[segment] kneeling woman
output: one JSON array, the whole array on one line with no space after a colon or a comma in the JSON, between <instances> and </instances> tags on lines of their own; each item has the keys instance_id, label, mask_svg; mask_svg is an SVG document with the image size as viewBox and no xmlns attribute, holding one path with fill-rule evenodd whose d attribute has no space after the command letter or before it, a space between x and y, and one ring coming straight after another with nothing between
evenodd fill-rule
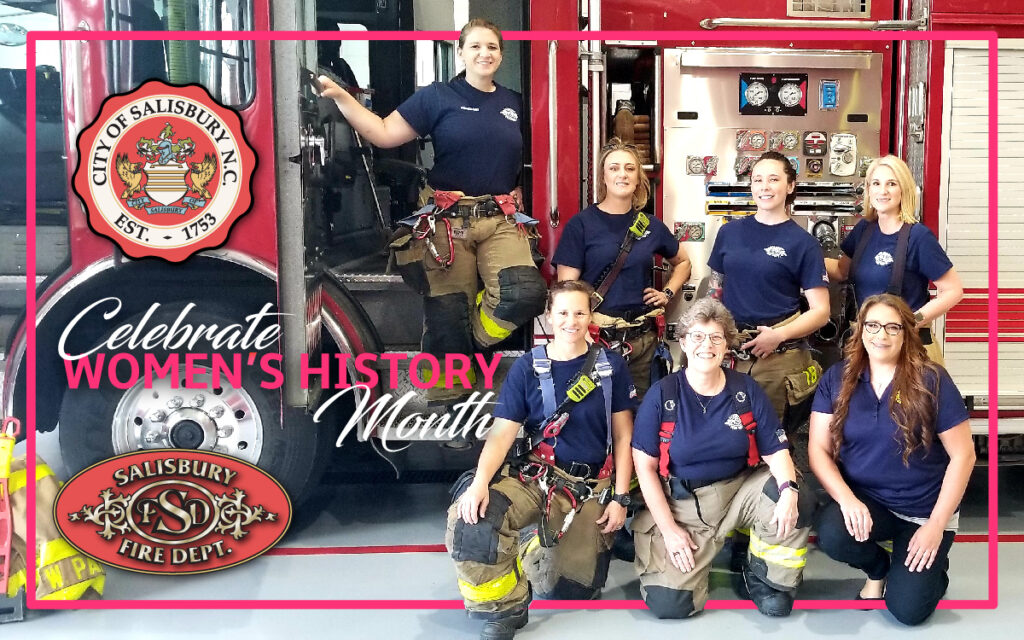
<instances>
[{"instance_id":1,"label":"kneeling woman","mask_svg":"<svg viewBox=\"0 0 1024 640\"><path fill-rule=\"evenodd\" d=\"M910 625L922 623L935 609L948 586L948 556L958 523L958 511L975 459L968 417L961 395L945 369L929 360L916 328L914 313L902 298L883 293L866 299L859 313L857 329L846 345L846 359L830 368L821 381L811 411L809 452L811 468L834 502L823 509L818 525L819 547L831 557L864 571L868 578L857 599L883 599L898 621ZM892 541L891 555L876 542Z\"/></svg>"},{"instance_id":2,"label":"kneeling woman","mask_svg":"<svg viewBox=\"0 0 1024 640\"><path fill-rule=\"evenodd\" d=\"M623 358L587 343L592 287L581 281L564 281L553 285L548 296L547 318L553 329L553 341L516 360L503 385L494 411L495 423L487 438L472 481L449 509L446 545L455 560L459 586L470 614L486 621L481 638L509 638L525 624L533 587L542 598L587 599L596 597L606 580L614 532L624 527L632 470L630 444L635 393ZM518 557L520 530L537 524L539 532L524 549L527 581ZM522 426L529 441L529 453L505 463Z\"/></svg>"},{"instance_id":3,"label":"kneeling woman","mask_svg":"<svg viewBox=\"0 0 1024 640\"><path fill-rule=\"evenodd\" d=\"M636 542L636 560L643 596L649 608L660 618L684 618L702 610L708 597L708 576L711 564L732 529L750 527L751 539L743 580L761 614L784 617L792 611L794 591L802 580L813 495L801 500L785 434L766 394L750 376L721 368L726 351L737 344L738 334L734 319L719 301L707 298L698 301L681 319L681 346L687 357L687 368L660 381L646 396L637 415L632 446L635 468L648 509L637 514L632 525ZM767 466L755 466L763 459Z\"/></svg>"}]
</instances>

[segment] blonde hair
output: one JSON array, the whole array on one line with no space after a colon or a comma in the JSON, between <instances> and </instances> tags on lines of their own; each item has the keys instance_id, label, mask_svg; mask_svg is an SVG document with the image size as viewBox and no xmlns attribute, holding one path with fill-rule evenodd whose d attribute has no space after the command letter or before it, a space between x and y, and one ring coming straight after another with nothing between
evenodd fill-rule
<instances>
[{"instance_id":1,"label":"blonde hair","mask_svg":"<svg viewBox=\"0 0 1024 640\"><path fill-rule=\"evenodd\" d=\"M637 167L638 175L638 182L632 197L632 207L639 211L645 206L648 201L651 189L650 182L644 170L635 145L624 143L619 137L612 137L602 149L602 153L599 160L599 165L603 174L606 160L611 153L618 151L624 151L631 154ZM596 198L599 203L607 197L607 189L603 177L597 182Z\"/></svg>"},{"instance_id":2,"label":"blonde hair","mask_svg":"<svg viewBox=\"0 0 1024 640\"><path fill-rule=\"evenodd\" d=\"M873 160L867 168L865 182L865 190L868 190L874 173L879 167L884 166L892 171L901 190L900 215L901 222L912 224L918 222L916 213L917 195L917 186L909 167L903 160L896 156L890 154ZM865 197L864 202L864 217L870 221L875 221L878 217L877 213L870 201L870 197Z\"/></svg>"}]
</instances>

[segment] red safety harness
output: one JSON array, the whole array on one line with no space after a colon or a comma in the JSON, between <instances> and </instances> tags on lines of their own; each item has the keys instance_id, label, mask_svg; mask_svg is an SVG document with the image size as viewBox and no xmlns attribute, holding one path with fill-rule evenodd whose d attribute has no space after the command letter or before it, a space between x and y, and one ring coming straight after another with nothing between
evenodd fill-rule
<instances>
[{"instance_id":1,"label":"red safety harness","mask_svg":"<svg viewBox=\"0 0 1024 640\"><path fill-rule=\"evenodd\" d=\"M757 425L753 415L750 399L746 389L745 376L728 369L723 369L726 376L726 388L732 400L734 413L739 419L748 437L748 452L747 465L753 467L759 463L760 457L755 436ZM659 474L666 479L670 477L669 465L670 459L669 452L677 421L678 402L684 397L684 368L672 375L676 376L676 393L674 398L662 398L661 407L659 437ZM663 389L671 385L665 384Z\"/></svg>"}]
</instances>

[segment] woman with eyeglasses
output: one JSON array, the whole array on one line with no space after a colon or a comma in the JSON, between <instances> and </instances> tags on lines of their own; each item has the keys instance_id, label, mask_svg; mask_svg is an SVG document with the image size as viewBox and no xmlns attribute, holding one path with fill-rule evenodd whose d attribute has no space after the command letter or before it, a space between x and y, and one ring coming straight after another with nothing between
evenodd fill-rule
<instances>
[{"instance_id":1,"label":"woman with eyeglasses","mask_svg":"<svg viewBox=\"0 0 1024 640\"><path fill-rule=\"evenodd\" d=\"M948 586L948 555L958 524L958 510L976 458L966 411L961 395L946 371L928 358L918 333L913 311L902 298L887 293L868 297L859 311L855 333L845 344L845 360L831 367L821 381L812 407L809 450L811 468L833 501L821 511L818 526L818 546L831 557L867 573L867 579L856 599L884 600L890 612L903 624L918 625L931 615ZM892 541L891 553L879 544L884 541Z\"/></svg>"},{"instance_id":2,"label":"woman with eyeglasses","mask_svg":"<svg viewBox=\"0 0 1024 640\"><path fill-rule=\"evenodd\" d=\"M826 265L833 280L851 282L858 307L870 296L886 292L902 297L914 311L916 326L930 358L940 365L944 363L941 350L931 331L932 322L946 313L963 298L963 289L959 275L933 233L916 219L917 186L907 164L896 156L889 155L872 161L866 172L867 196L864 203L864 219L858 223L841 244L842 255L838 260L826 259ZM937 293L933 299L929 291L929 281L935 282Z\"/></svg>"},{"instance_id":3,"label":"woman with eyeglasses","mask_svg":"<svg viewBox=\"0 0 1024 640\"><path fill-rule=\"evenodd\" d=\"M661 220L641 212L650 195L650 182L642 166L635 146L613 137L604 148L600 160L603 175L597 186L597 202L571 218L562 234L553 258L559 280L585 280L599 291L594 301L594 321L601 329L602 340L625 355L638 393L642 397L650 386L652 377L651 365L659 340L656 318L689 278L690 264L682 244ZM671 276L662 290L653 287L653 261L657 255L665 259L672 265Z\"/></svg>"},{"instance_id":4,"label":"woman with eyeglasses","mask_svg":"<svg viewBox=\"0 0 1024 640\"><path fill-rule=\"evenodd\" d=\"M521 95L495 82L504 47L501 31L493 22L477 18L465 24L460 34L457 52L466 70L448 83L436 82L419 90L383 119L367 109L347 91L325 76L318 77L323 96L331 98L352 127L374 145L384 148L396 147L420 137L431 136L435 159L428 176L429 185L420 194L420 210L402 222L391 246L396 263L408 285L424 296L422 350L443 359L446 353L468 354L494 346L543 311L546 285L534 262L529 242L537 221L523 213L519 183L522 166L524 112ZM428 397L434 402L450 404L471 394L472 389L435 386L428 389Z\"/></svg>"},{"instance_id":5,"label":"woman with eyeglasses","mask_svg":"<svg viewBox=\"0 0 1024 640\"><path fill-rule=\"evenodd\" d=\"M636 549L636 564L645 603L660 618L685 618L702 610L708 597L708 577L712 561L733 529L750 527L749 559L742 576L747 591L762 615L787 616L792 610L795 590L802 579L813 499L809 492L801 494L785 434L764 390L749 376L721 367L727 350L739 340L734 320L721 302L706 297L697 302L680 318L681 346L687 357L687 367L655 384L644 399L636 417L632 442L634 465L647 508L636 515L632 526Z\"/></svg>"}]
</instances>

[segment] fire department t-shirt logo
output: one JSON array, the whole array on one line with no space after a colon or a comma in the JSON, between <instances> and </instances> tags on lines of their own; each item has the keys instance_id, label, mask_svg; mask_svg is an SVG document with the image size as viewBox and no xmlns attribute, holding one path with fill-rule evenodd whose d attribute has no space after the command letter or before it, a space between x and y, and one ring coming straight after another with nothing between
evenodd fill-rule
<instances>
[{"instance_id":1,"label":"fire department t-shirt logo","mask_svg":"<svg viewBox=\"0 0 1024 640\"><path fill-rule=\"evenodd\" d=\"M770 256L776 258L780 258L785 257L788 255L784 248L777 246L769 246L764 249L765 253Z\"/></svg>"},{"instance_id":2,"label":"fire department t-shirt logo","mask_svg":"<svg viewBox=\"0 0 1024 640\"><path fill-rule=\"evenodd\" d=\"M256 156L244 136L238 113L219 104L200 85L174 86L153 79L131 93L112 96L105 101L98 117L78 138L79 163L73 179L74 189L85 205L90 226L96 233L114 240L126 254L134 258L157 257L173 262L181 262L197 251L223 245L234 222L251 208L251 180L256 166Z\"/></svg>"},{"instance_id":3,"label":"fire department t-shirt logo","mask_svg":"<svg viewBox=\"0 0 1024 640\"><path fill-rule=\"evenodd\" d=\"M518 122L518 115L515 110L509 107L505 107L507 108L502 109L500 113L508 120L514 122Z\"/></svg>"},{"instance_id":4,"label":"fire department t-shirt logo","mask_svg":"<svg viewBox=\"0 0 1024 640\"><path fill-rule=\"evenodd\" d=\"M894 260L891 254L885 251L883 251L876 254L875 259L875 263L879 266L883 267L892 264Z\"/></svg>"},{"instance_id":5,"label":"fire department t-shirt logo","mask_svg":"<svg viewBox=\"0 0 1024 640\"><path fill-rule=\"evenodd\" d=\"M732 414L726 419L725 424L729 427L734 430L743 430L744 428L743 424L739 416L736 413Z\"/></svg>"}]
</instances>

